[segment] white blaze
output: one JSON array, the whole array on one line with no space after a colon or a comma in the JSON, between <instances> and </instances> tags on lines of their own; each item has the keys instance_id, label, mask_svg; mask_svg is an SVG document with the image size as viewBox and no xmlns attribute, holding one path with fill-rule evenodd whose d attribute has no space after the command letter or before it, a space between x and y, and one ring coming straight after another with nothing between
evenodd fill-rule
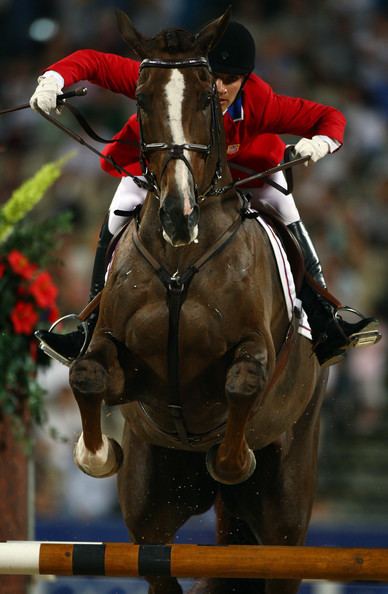
<instances>
[{"instance_id":1,"label":"white blaze","mask_svg":"<svg viewBox=\"0 0 388 594\"><path fill-rule=\"evenodd\" d=\"M185 88L185 82L183 74L177 69L172 69L170 78L166 85L165 92L167 103L167 119L170 129L173 144L184 144L188 142L185 137L183 126L183 112L182 107ZM176 182L179 193L184 197L184 214L189 215L192 209L189 202L189 196L192 190L192 183L190 171L183 160L177 159L175 162L175 170ZM185 156L190 163L190 155L189 151L184 151Z\"/></svg>"}]
</instances>

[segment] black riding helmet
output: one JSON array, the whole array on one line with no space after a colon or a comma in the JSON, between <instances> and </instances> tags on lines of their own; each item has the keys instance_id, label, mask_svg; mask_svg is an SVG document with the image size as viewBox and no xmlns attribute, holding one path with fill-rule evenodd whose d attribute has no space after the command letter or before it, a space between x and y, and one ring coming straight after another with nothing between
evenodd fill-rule
<instances>
[{"instance_id":1,"label":"black riding helmet","mask_svg":"<svg viewBox=\"0 0 388 594\"><path fill-rule=\"evenodd\" d=\"M255 57L256 51L254 39L251 34L245 26L232 20L228 25L225 32L216 46L209 53L209 61L211 68L214 73L220 73L242 75L248 76L255 67Z\"/></svg>"}]
</instances>

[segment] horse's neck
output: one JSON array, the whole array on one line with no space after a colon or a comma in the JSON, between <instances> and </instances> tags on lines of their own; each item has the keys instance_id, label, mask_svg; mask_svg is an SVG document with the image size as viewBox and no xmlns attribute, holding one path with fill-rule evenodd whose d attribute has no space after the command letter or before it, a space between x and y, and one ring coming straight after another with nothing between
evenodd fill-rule
<instances>
[{"instance_id":1,"label":"horse's neck","mask_svg":"<svg viewBox=\"0 0 388 594\"><path fill-rule=\"evenodd\" d=\"M200 230L200 234L199 241L208 247L221 236L236 219L239 215L241 207L241 200L234 190L222 195L212 195L206 198L201 207Z\"/></svg>"}]
</instances>

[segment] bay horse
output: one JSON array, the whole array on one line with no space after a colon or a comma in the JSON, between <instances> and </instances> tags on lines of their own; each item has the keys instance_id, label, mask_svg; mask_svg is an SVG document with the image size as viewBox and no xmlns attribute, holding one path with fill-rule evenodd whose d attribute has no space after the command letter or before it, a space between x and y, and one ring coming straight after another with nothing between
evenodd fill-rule
<instances>
[{"instance_id":1,"label":"bay horse","mask_svg":"<svg viewBox=\"0 0 388 594\"><path fill-rule=\"evenodd\" d=\"M242 198L230 185L221 110L206 56L226 28L229 12L205 25L197 35L178 29L163 31L151 39L142 36L123 12L118 16L122 36L142 60L137 90L142 160L149 190L138 221L132 220L117 245L99 308L99 319L87 352L71 365L70 382L80 410L83 431L75 447L75 461L83 471L98 478L118 472L118 487L121 510L134 543L169 544L177 531L191 516L205 512L215 505L217 517L217 542L223 544L303 545L311 513L315 483L320 410L326 381L308 340L291 329L269 239L257 221L241 218ZM296 580L199 580L191 590L197 594L242 593L293 594L299 589ZM103 399L109 405L122 405L125 427L121 446L101 433L100 410ZM182 589L175 577L148 576L150 594L181 594Z\"/></svg>"}]
</instances>

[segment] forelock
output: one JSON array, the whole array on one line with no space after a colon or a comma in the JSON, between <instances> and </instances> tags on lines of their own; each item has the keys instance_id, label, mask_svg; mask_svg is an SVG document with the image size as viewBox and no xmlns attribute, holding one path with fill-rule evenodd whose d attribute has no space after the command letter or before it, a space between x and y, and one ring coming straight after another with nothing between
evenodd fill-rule
<instances>
[{"instance_id":1,"label":"forelock","mask_svg":"<svg viewBox=\"0 0 388 594\"><path fill-rule=\"evenodd\" d=\"M191 51L194 47L196 37L191 33L183 29L166 29L156 36L153 40L157 43L159 50L169 53L183 53Z\"/></svg>"}]
</instances>

